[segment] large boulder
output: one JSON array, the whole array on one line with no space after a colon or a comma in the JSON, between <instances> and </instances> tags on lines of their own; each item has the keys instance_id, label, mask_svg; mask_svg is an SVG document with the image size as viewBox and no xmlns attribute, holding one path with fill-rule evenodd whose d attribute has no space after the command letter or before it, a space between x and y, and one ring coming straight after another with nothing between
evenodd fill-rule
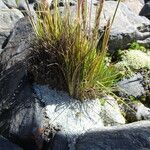
<instances>
[{"instance_id":1,"label":"large boulder","mask_svg":"<svg viewBox=\"0 0 150 150\"><path fill-rule=\"evenodd\" d=\"M19 19L23 17L23 15L19 10L15 9L10 9L4 4L2 0L0 0L0 21L1 19L0 28L0 48L3 48L5 45L6 40L7 42L7 38L9 38L10 33L13 28L15 24Z\"/></svg>"},{"instance_id":2,"label":"large boulder","mask_svg":"<svg viewBox=\"0 0 150 150\"><path fill-rule=\"evenodd\" d=\"M34 94L34 92L27 76L26 70L22 62L13 66L9 69L4 72L3 71L4 75L1 76L0 85L0 89L2 89L0 92L0 133L5 136L11 139L15 142L21 145L25 148L28 149L32 149L31 145L36 146L35 142L38 137L34 137L34 132L40 128L42 128L42 105L40 101L38 100Z\"/></svg>"},{"instance_id":3,"label":"large boulder","mask_svg":"<svg viewBox=\"0 0 150 150\"><path fill-rule=\"evenodd\" d=\"M107 128L99 129L91 131L88 132L78 138L76 145L76 150L149 150L150 148L150 139L149 141L150 135L150 121L142 121L144 122L139 122L126 125Z\"/></svg>"},{"instance_id":4,"label":"large boulder","mask_svg":"<svg viewBox=\"0 0 150 150\"><path fill-rule=\"evenodd\" d=\"M104 97L103 99L104 103L102 104L100 99L94 100L86 100L82 102L78 100L73 99L63 92L58 92L54 90L49 89L48 86L34 85L34 89L39 99L45 104L44 113L46 116L48 123L55 127L55 128L58 127L59 131L54 137L54 139L52 139L54 145L52 145L54 150L59 150L58 146L59 147L66 147L66 143L68 143L67 145L70 149L74 147L74 142L78 136L84 133L90 129L94 129L100 127L108 126L112 126L120 124L125 124L125 120L121 113L120 109L116 101L111 97ZM61 144L57 146L58 139L59 139ZM49 137L50 132L47 136ZM61 142L64 141L66 142Z\"/></svg>"},{"instance_id":5,"label":"large boulder","mask_svg":"<svg viewBox=\"0 0 150 150\"><path fill-rule=\"evenodd\" d=\"M0 132L3 136L7 137L16 143L20 145L25 149L29 150L38 149L42 144L42 138L40 137L42 133L42 110L43 106L40 100L36 96L32 87L29 77L27 73L27 67L26 62L27 54L29 43L29 39L31 31L31 26L27 20L27 18L20 20L14 29L9 41L7 45L1 54L1 59L0 82L0 90L1 88L0 95Z\"/></svg>"}]
</instances>

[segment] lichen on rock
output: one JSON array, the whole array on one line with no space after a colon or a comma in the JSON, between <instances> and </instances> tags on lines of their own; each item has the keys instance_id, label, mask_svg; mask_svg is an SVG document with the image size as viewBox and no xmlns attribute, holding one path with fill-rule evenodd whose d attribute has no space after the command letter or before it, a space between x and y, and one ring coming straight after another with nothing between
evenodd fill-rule
<instances>
[{"instance_id":1,"label":"lichen on rock","mask_svg":"<svg viewBox=\"0 0 150 150\"><path fill-rule=\"evenodd\" d=\"M126 74L128 74L132 75L134 71L141 69L150 69L150 55L148 51L147 53L140 50L128 50L126 51L125 52L123 56L122 54L122 61L118 62L116 65L117 68L122 71Z\"/></svg>"}]
</instances>

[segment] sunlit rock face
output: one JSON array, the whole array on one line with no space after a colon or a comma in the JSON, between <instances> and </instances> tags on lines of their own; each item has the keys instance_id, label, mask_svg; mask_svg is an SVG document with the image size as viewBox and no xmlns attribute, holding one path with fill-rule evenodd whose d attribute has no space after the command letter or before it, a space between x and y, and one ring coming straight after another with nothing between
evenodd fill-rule
<instances>
[{"instance_id":1,"label":"sunlit rock face","mask_svg":"<svg viewBox=\"0 0 150 150\"><path fill-rule=\"evenodd\" d=\"M0 2L0 48L3 48L3 44L4 44L6 39L7 39L10 34L11 31L15 25L15 24L19 19L23 17L23 15L19 10L15 9L11 9L11 10L4 4L2 0Z\"/></svg>"},{"instance_id":2,"label":"sunlit rock face","mask_svg":"<svg viewBox=\"0 0 150 150\"><path fill-rule=\"evenodd\" d=\"M101 100L100 99L92 100L86 100L82 102L78 100L73 99L69 97L67 93L62 92L53 90L51 90L46 86L34 85L34 89L38 97L45 105L44 111L48 120L49 124L51 124L55 127L59 127L62 133L67 136L68 144L69 142L70 147L74 147L74 142L78 136L86 132L91 129L102 128L105 126L111 126L125 124L125 120L121 113L118 105L116 101L111 97L105 97L105 102L102 106L101 104Z\"/></svg>"}]
</instances>

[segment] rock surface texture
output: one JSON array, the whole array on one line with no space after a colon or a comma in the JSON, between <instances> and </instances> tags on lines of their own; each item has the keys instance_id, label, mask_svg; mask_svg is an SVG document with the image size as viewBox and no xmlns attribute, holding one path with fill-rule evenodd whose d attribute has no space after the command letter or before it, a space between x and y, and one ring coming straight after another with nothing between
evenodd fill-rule
<instances>
[{"instance_id":1,"label":"rock surface texture","mask_svg":"<svg viewBox=\"0 0 150 150\"><path fill-rule=\"evenodd\" d=\"M132 42L137 40L140 43L148 47L150 47L150 21L144 17L141 17L133 12L123 3L121 3L118 10L116 17L113 24L110 36L110 40L109 44L110 50L123 49L128 47L129 43L133 43ZM102 22L105 20L107 20L113 13L115 9L116 3L117 2L111 1L107 1L109 2L105 2L104 11L103 9L104 15L104 19L103 17Z\"/></svg>"},{"instance_id":2,"label":"rock surface texture","mask_svg":"<svg viewBox=\"0 0 150 150\"><path fill-rule=\"evenodd\" d=\"M129 9L133 12L138 15L144 5L144 0L123 0L125 1L121 1L126 4Z\"/></svg>"},{"instance_id":3,"label":"rock surface texture","mask_svg":"<svg viewBox=\"0 0 150 150\"><path fill-rule=\"evenodd\" d=\"M23 15L19 10L15 9L10 9L4 4L2 0L0 0L0 48L3 48L5 45L5 43L10 34L10 33L13 28L15 24L19 19L23 17Z\"/></svg>"},{"instance_id":4,"label":"rock surface texture","mask_svg":"<svg viewBox=\"0 0 150 150\"><path fill-rule=\"evenodd\" d=\"M119 82L118 85L119 85L121 94L124 94L121 96L126 97L126 95L129 96L133 96L137 98L143 95L145 92L144 88L142 84L143 80L143 76L141 74L137 74L132 77L128 79L125 79Z\"/></svg>"},{"instance_id":5,"label":"rock surface texture","mask_svg":"<svg viewBox=\"0 0 150 150\"><path fill-rule=\"evenodd\" d=\"M76 150L149 150L150 148L150 121L147 121L143 122L139 122L117 127L110 128L98 129L94 131L90 131L79 137L79 138L76 145Z\"/></svg>"},{"instance_id":6,"label":"rock surface texture","mask_svg":"<svg viewBox=\"0 0 150 150\"><path fill-rule=\"evenodd\" d=\"M36 144L36 139L40 133L39 132L35 138L34 136L35 132L42 127L42 105L40 101L36 97L32 88L29 78L27 74L26 60L28 45L25 44L26 41L30 39L26 38L31 35L30 34L31 25L29 28L27 25L27 17L23 20L20 20L16 26L10 38L9 42L3 51L0 59L1 61L0 80L0 133L5 136L11 139L15 142L17 142L26 149L34 149L40 143Z\"/></svg>"},{"instance_id":7,"label":"rock surface texture","mask_svg":"<svg viewBox=\"0 0 150 150\"><path fill-rule=\"evenodd\" d=\"M140 14L141 16L145 16L146 17L150 20L150 1L146 3L140 12Z\"/></svg>"},{"instance_id":8,"label":"rock surface texture","mask_svg":"<svg viewBox=\"0 0 150 150\"><path fill-rule=\"evenodd\" d=\"M4 138L1 136L0 137L0 150L23 150L23 149L16 145L12 143L8 140Z\"/></svg>"}]
</instances>

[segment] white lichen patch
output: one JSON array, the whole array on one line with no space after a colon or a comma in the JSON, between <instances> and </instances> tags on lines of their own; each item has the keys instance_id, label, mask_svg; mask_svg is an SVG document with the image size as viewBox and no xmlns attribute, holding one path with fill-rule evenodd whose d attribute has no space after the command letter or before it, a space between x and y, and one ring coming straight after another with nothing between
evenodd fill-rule
<instances>
[{"instance_id":1,"label":"white lichen patch","mask_svg":"<svg viewBox=\"0 0 150 150\"><path fill-rule=\"evenodd\" d=\"M150 54L144 52L139 50L128 50L130 51L126 51L126 52L122 57L122 61L118 62L116 65L117 68L121 70L125 70L125 69L130 72L132 70L145 69L143 68L150 69Z\"/></svg>"}]
</instances>

